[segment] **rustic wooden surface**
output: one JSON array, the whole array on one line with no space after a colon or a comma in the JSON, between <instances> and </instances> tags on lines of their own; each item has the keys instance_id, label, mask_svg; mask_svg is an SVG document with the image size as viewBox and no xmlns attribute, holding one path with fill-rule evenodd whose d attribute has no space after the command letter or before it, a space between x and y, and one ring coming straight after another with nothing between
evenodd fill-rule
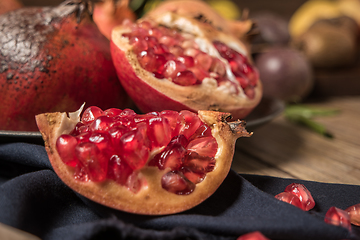
<instances>
[{"instance_id":1,"label":"rustic wooden surface","mask_svg":"<svg viewBox=\"0 0 360 240\"><path fill-rule=\"evenodd\" d=\"M333 109L339 109L340 113L334 116L318 117L315 120L326 126L335 137L330 139L313 132L304 127L290 122L281 115L266 125L254 130L254 135L249 138L238 139L236 147L237 147L232 168L236 171L242 173L265 175L279 177L318 181L323 182L353 184L360 185L360 96L353 96L349 97L334 97L329 99L307 104L311 106Z\"/></svg>"}]
</instances>

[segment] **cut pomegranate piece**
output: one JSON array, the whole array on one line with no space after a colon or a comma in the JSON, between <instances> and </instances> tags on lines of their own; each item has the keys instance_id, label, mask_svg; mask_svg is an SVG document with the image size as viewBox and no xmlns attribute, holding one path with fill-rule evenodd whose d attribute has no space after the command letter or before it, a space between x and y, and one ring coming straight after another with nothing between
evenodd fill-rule
<instances>
[{"instance_id":1,"label":"cut pomegranate piece","mask_svg":"<svg viewBox=\"0 0 360 240\"><path fill-rule=\"evenodd\" d=\"M326 223L334 225L343 227L349 230L351 230L351 226L350 217L347 211L345 211L341 209L335 207L331 207L327 212L325 216L324 220Z\"/></svg>"},{"instance_id":2,"label":"cut pomegranate piece","mask_svg":"<svg viewBox=\"0 0 360 240\"><path fill-rule=\"evenodd\" d=\"M353 225L360 226L360 203L349 207L345 210L349 215L350 217L350 221Z\"/></svg>"},{"instance_id":3,"label":"cut pomegranate piece","mask_svg":"<svg viewBox=\"0 0 360 240\"><path fill-rule=\"evenodd\" d=\"M253 65L247 46L229 32L223 32L214 27L215 23L210 24L193 17L188 18L186 12L180 12L176 11L165 11L155 15L150 11L146 16L132 25L121 25L114 29L111 42L112 56L120 81L139 109L144 112L160 111L168 109L180 111L185 109L195 112L199 110L214 110L231 113L235 118L244 118L259 103L262 97L262 88L257 71ZM148 48L145 52L137 50L139 43L132 41L133 38L153 39L147 42ZM166 60L165 64L157 59L160 55Z\"/></svg>"},{"instance_id":4,"label":"cut pomegranate piece","mask_svg":"<svg viewBox=\"0 0 360 240\"><path fill-rule=\"evenodd\" d=\"M284 191L287 192L291 193L295 195L299 198L302 205L302 209L306 211L310 210L311 209L315 206L315 202L310 192L303 184L293 183L286 187Z\"/></svg>"},{"instance_id":5,"label":"cut pomegranate piece","mask_svg":"<svg viewBox=\"0 0 360 240\"><path fill-rule=\"evenodd\" d=\"M37 123L45 141L47 153L55 171L66 184L77 192L97 202L113 208L135 213L148 214L167 214L186 210L202 202L216 190L227 175L231 165L235 142L238 137L251 135L244 128L244 122L240 121L232 122L225 121L231 114L209 111L199 111L198 115L186 110L178 112L174 111L151 112L146 114L137 114L129 109L120 110L112 109L104 110L91 107L84 111L88 114L96 109L100 114L97 118L89 117L87 123L79 123L81 110L74 113L47 113L36 116ZM83 127L88 126L88 132L78 132L78 126Z\"/></svg>"},{"instance_id":6,"label":"cut pomegranate piece","mask_svg":"<svg viewBox=\"0 0 360 240\"><path fill-rule=\"evenodd\" d=\"M238 240L270 240L270 239L266 237L260 232L259 231L255 231L255 232L248 233L241 236L236 239Z\"/></svg>"},{"instance_id":7,"label":"cut pomegranate piece","mask_svg":"<svg viewBox=\"0 0 360 240\"><path fill-rule=\"evenodd\" d=\"M284 202L286 202L299 208L302 209L302 204L299 198L295 195L291 193L287 192L283 192L278 194L274 197Z\"/></svg>"}]
</instances>

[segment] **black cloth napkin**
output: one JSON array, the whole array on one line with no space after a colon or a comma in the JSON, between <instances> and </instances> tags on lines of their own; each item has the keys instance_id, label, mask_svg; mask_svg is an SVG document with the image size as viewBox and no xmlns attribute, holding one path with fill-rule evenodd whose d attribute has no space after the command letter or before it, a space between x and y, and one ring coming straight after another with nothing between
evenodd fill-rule
<instances>
[{"instance_id":1,"label":"black cloth napkin","mask_svg":"<svg viewBox=\"0 0 360 240\"><path fill-rule=\"evenodd\" d=\"M214 195L196 207L183 213L165 216L146 216L131 214L110 209L93 202L79 195L64 185L53 171L43 146L25 143L0 144L0 222L31 233L45 240L70 239L174 239L235 239L243 234L254 231L259 231L271 239L327 240L336 239L360 239L359 227L353 226L351 231L341 227L331 225L324 223L324 216L328 209L333 206L343 209L360 202L360 186L353 185L333 184L251 175L240 175L231 170L224 182ZM277 200L273 197L284 190L286 186L293 182L302 183L310 190L316 202L316 207L307 213L289 204Z\"/></svg>"}]
</instances>

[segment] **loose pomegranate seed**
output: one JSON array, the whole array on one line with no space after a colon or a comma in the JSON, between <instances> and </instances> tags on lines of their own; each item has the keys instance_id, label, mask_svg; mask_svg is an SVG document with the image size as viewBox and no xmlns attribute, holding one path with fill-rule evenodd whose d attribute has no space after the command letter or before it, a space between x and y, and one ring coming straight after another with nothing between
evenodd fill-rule
<instances>
[{"instance_id":1,"label":"loose pomegranate seed","mask_svg":"<svg viewBox=\"0 0 360 240\"><path fill-rule=\"evenodd\" d=\"M326 223L334 225L343 227L349 230L351 230L351 226L350 217L348 213L348 212L345 211L335 207L331 207L327 212L325 216L324 220Z\"/></svg>"},{"instance_id":2,"label":"loose pomegranate seed","mask_svg":"<svg viewBox=\"0 0 360 240\"><path fill-rule=\"evenodd\" d=\"M177 171L171 171L163 175L163 176L161 180L162 187L168 191L179 195L187 195L194 191L195 188L195 184L187 179L181 172Z\"/></svg>"},{"instance_id":3,"label":"loose pomegranate seed","mask_svg":"<svg viewBox=\"0 0 360 240\"><path fill-rule=\"evenodd\" d=\"M266 237L260 232L258 231L254 231L256 232L252 232L241 236L236 239L238 240L271 240Z\"/></svg>"},{"instance_id":4,"label":"loose pomegranate seed","mask_svg":"<svg viewBox=\"0 0 360 240\"><path fill-rule=\"evenodd\" d=\"M291 193L287 192L282 192L275 196L275 198L293 205L301 209L302 209L302 203L301 203L299 198L295 195Z\"/></svg>"},{"instance_id":5,"label":"loose pomegranate seed","mask_svg":"<svg viewBox=\"0 0 360 240\"><path fill-rule=\"evenodd\" d=\"M315 206L315 202L310 192L303 184L293 183L286 187L284 191L287 192L291 193L297 196L302 204L302 209L306 211L310 210L311 209Z\"/></svg>"},{"instance_id":6,"label":"loose pomegranate seed","mask_svg":"<svg viewBox=\"0 0 360 240\"><path fill-rule=\"evenodd\" d=\"M93 121L98 117L102 115L103 113L102 109L99 109L101 108L94 106L92 106L88 108L83 112L82 117L81 119L82 123L87 124Z\"/></svg>"},{"instance_id":7,"label":"loose pomegranate seed","mask_svg":"<svg viewBox=\"0 0 360 240\"><path fill-rule=\"evenodd\" d=\"M76 138L70 135L65 134L60 136L57 140L56 145L57 150L62 160L65 164L69 166L74 167L78 164L78 161L75 155L74 151L77 144L78 143Z\"/></svg>"},{"instance_id":8,"label":"loose pomegranate seed","mask_svg":"<svg viewBox=\"0 0 360 240\"><path fill-rule=\"evenodd\" d=\"M345 210L349 214L351 223L357 226L360 226L360 203L349 207Z\"/></svg>"},{"instance_id":9,"label":"loose pomegranate seed","mask_svg":"<svg viewBox=\"0 0 360 240\"><path fill-rule=\"evenodd\" d=\"M86 170L86 172L90 180L96 182L104 181L106 178L107 173L108 161L107 156L102 153L96 145L95 143L85 142L78 144L75 148L75 154L77 158L82 164Z\"/></svg>"}]
</instances>

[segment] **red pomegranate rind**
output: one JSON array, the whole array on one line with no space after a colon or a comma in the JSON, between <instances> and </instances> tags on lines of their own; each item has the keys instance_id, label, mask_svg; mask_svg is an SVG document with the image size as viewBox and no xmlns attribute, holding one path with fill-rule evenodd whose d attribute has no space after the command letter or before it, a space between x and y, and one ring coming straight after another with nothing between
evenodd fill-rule
<instances>
[{"instance_id":1,"label":"red pomegranate rind","mask_svg":"<svg viewBox=\"0 0 360 240\"><path fill-rule=\"evenodd\" d=\"M138 31L142 34L146 34L141 31L146 31L150 34L148 29L133 28L125 25L119 26L114 29L112 35L111 50L114 64L116 68L120 80L125 89L132 98L141 111L145 112L152 111L160 111L166 109L170 109L178 111L185 109L195 112L198 110L213 110L225 112L230 112L234 118L242 118L249 114L254 107L259 103L262 93L262 87L255 70L249 70L249 67L243 68L242 73L251 79L244 82L245 86L242 90L233 73L225 71L231 80L227 78L223 78L212 72L209 74L205 69L221 72L221 65L214 56L220 56L213 45L217 41L228 43L241 51L246 53L246 47L232 36L219 32L210 25L198 21L193 19L187 19L181 16L167 12L174 20L174 22L169 21L169 25L175 24L177 27L182 28L175 22L181 19L186 19L187 23L183 27L192 34L203 41L201 45L210 51L212 56L214 65L196 49L193 49L198 55L195 60L204 68L192 67L183 68L184 64L191 66L191 60L187 62L183 59L183 63L171 60L171 58L165 60L157 61L150 61L150 55L145 51L146 45L142 46L142 40L137 41L140 45L132 45L132 36ZM158 24L168 24L166 16L159 16L159 18L145 21L139 21L138 24L158 21ZM197 79L195 83L190 73L185 71L191 71ZM156 67L148 64L151 62L155 62L160 65ZM165 55L158 55L168 57L174 54L168 53ZM167 76L168 67L172 69ZM175 69L176 76L171 73ZM186 26L191 26L189 31ZM183 56L178 51L179 57ZM178 34L179 38L183 38Z\"/></svg>"},{"instance_id":2,"label":"red pomegranate rind","mask_svg":"<svg viewBox=\"0 0 360 240\"><path fill-rule=\"evenodd\" d=\"M134 164L135 168L130 166L129 162L119 157L110 157L106 167L100 159L100 170L93 169L92 163L88 161L86 155L75 168L66 164L60 156L56 146L57 139L63 134L72 133L79 120L79 112L73 113L49 113L37 115L36 120L45 142L45 147L54 170L64 183L75 191L92 200L109 207L133 213L157 215L162 214L169 214L186 210L199 204L211 195L220 185L230 170L236 139L242 136L246 137L251 135L244 129L244 122L239 121L229 123L225 120L231 115L225 113L206 111L199 111L200 120L210 126L212 135L216 140L219 149L214 156L210 153L200 172L184 159L184 167L176 170L176 165L170 174L168 168L162 169L156 166L151 166L138 169L143 163ZM91 142L92 132L79 133L79 139L85 143ZM187 143L180 137L170 144L186 145ZM98 140L98 148L103 148L107 142ZM93 154L100 157L107 153L100 154L95 149ZM106 180L101 179L106 168ZM168 184L174 178L176 185ZM88 173L89 168L94 175ZM140 120L139 124L146 124ZM197 133L202 134L203 130ZM123 110L129 113L131 111ZM84 145L80 144L76 147Z\"/></svg>"}]
</instances>

